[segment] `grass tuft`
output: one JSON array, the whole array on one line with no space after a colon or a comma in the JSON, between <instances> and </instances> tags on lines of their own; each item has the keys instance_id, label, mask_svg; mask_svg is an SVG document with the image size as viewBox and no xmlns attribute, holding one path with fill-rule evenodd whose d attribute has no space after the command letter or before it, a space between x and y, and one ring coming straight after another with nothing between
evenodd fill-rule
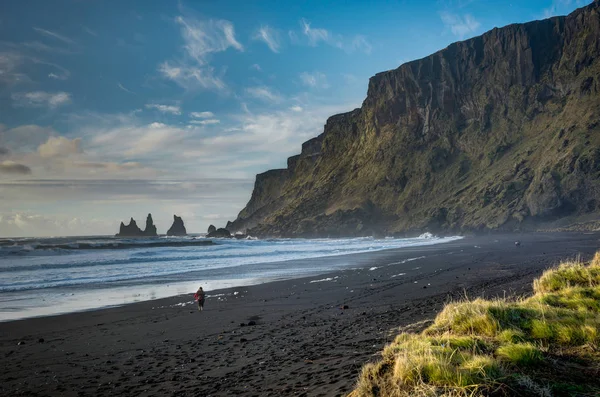
<instances>
[{"instance_id":1,"label":"grass tuft","mask_svg":"<svg viewBox=\"0 0 600 397\"><path fill-rule=\"evenodd\" d=\"M364 366L352 397L375 396L455 396L510 395L516 391L525 395L569 395L562 392L576 390L584 395L600 395L600 381L596 381L600 371L600 253L587 265L577 261L564 263L556 268L544 272L540 278L534 281L534 296L516 301L479 299L449 304L438 314L433 324L419 334L402 333L382 351L382 361Z\"/></svg>"},{"instance_id":2,"label":"grass tuft","mask_svg":"<svg viewBox=\"0 0 600 397\"><path fill-rule=\"evenodd\" d=\"M543 355L538 347L530 343L518 343L512 344L501 345L496 351L496 357L500 358L500 359L518 366L534 366L540 364L543 360Z\"/></svg>"}]
</instances>

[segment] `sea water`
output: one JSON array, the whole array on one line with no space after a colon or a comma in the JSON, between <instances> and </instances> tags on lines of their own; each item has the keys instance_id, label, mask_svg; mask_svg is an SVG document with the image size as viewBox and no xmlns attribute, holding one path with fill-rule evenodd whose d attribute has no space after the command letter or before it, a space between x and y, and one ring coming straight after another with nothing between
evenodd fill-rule
<instances>
[{"instance_id":1,"label":"sea water","mask_svg":"<svg viewBox=\"0 0 600 397\"><path fill-rule=\"evenodd\" d=\"M200 284L207 290L255 284L269 281L321 274L347 267L353 262L344 260L337 261L301 260L391 249L431 245L459 239L455 237L438 238L428 233L415 238L395 239L354 238L344 239L272 239L260 240L214 239L212 245L206 245L208 240L200 236L193 237L119 238L102 236L94 237L72 237L0 239L0 321L64 313L118 305L194 292Z\"/></svg>"}]
</instances>

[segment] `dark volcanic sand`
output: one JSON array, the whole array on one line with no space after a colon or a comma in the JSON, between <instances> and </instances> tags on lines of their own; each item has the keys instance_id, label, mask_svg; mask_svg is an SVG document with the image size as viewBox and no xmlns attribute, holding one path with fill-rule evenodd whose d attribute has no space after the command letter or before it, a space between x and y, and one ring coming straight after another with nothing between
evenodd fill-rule
<instances>
[{"instance_id":1,"label":"dark volcanic sand","mask_svg":"<svg viewBox=\"0 0 600 397\"><path fill-rule=\"evenodd\" d=\"M561 260L578 256L587 259L600 247L599 234L555 234L472 237L459 241L430 247L386 251L348 256L348 261L359 265L361 270L348 270L329 275L209 292L226 294L226 301L208 297L205 311L201 313L193 306L171 306L191 299L191 295L139 303L121 307L50 317L0 323L0 395L131 396L169 395L178 396L286 395L329 396L350 392L363 363L377 358L377 354L401 327L433 318L447 300L465 297L529 293L532 278ZM336 281L309 282L337 276ZM401 264L402 259L426 257ZM239 326L255 320L256 326ZM515 239L523 242L519 248L514 245Z\"/></svg>"}]
</instances>

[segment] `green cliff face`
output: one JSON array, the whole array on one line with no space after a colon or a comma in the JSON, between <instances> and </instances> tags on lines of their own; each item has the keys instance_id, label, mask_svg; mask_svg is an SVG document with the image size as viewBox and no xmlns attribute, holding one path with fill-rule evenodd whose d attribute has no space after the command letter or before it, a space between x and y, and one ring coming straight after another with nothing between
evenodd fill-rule
<instances>
[{"instance_id":1,"label":"green cliff face","mask_svg":"<svg viewBox=\"0 0 600 397\"><path fill-rule=\"evenodd\" d=\"M299 156L290 157L286 170L274 170L258 175L252 197L235 221L228 224L230 231L246 230L257 236L344 236L400 233L410 231L450 231L495 229L514 230L557 219L600 213L600 3L594 3L567 16L494 29L479 37L454 44L428 57L405 64L394 70L380 73L370 79L367 97L359 109L329 118L321 135L305 143Z\"/></svg>"}]
</instances>

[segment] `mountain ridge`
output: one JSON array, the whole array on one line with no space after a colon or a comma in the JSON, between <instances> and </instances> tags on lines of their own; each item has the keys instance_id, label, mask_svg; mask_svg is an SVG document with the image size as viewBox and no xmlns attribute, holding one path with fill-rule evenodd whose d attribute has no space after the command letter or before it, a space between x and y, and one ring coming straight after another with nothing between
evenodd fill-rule
<instances>
[{"instance_id":1,"label":"mountain ridge","mask_svg":"<svg viewBox=\"0 0 600 397\"><path fill-rule=\"evenodd\" d=\"M427 57L406 63L396 69L379 73L370 78L366 97L361 107L329 118L322 134L304 143L300 154L289 158L287 169L271 170L257 176L252 195L247 205L227 228L259 236L301 237L350 236L404 233L414 231L520 230L567 217L597 216L600 211L600 114L600 59L600 3L596 1L565 16L492 29L480 36L453 44Z\"/></svg>"}]
</instances>

